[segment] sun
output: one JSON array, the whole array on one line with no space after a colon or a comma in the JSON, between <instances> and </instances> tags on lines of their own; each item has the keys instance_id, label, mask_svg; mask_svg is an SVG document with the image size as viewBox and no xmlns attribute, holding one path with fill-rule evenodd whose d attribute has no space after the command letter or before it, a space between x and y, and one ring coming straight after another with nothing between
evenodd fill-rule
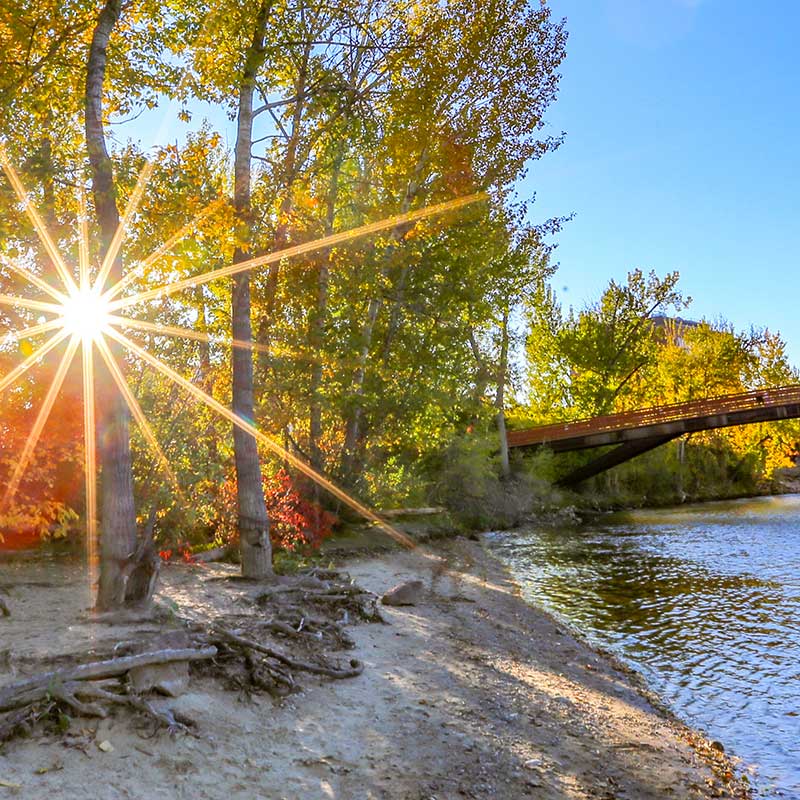
<instances>
[{"instance_id":1,"label":"sun","mask_svg":"<svg viewBox=\"0 0 800 800\"><path fill-rule=\"evenodd\" d=\"M94 288L75 289L62 305L60 322L63 328L68 334L78 337L83 343L97 342L106 330L110 321L110 311L108 301Z\"/></svg>"},{"instance_id":2,"label":"sun","mask_svg":"<svg viewBox=\"0 0 800 800\"><path fill-rule=\"evenodd\" d=\"M132 315L141 304L287 259L343 244L484 201L488 196L479 192L393 216L162 285L129 294L123 293L137 277L147 279L147 268L171 252L224 197L210 205L144 259L132 265L125 277L107 286L127 228L136 212L155 162L146 162L113 238L92 281L85 191L78 192L78 278L63 256L26 191L0 139L0 165L32 225L62 287L53 286L48 275L40 274L13 260L3 264L48 296L50 300L0 293L0 305L44 314L36 325L10 332L6 338L22 343L49 332L49 338L6 375L0 377L0 392L8 389L66 340L66 346L34 423L0 501L0 511L10 506L77 352L81 351L83 386L87 544L90 564L94 564L97 532L97 493L95 356L99 356L147 442L170 481L180 491L174 472L128 383L112 347L144 362L192 397L252 437L267 450L287 462L352 509L409 548L416 546L413 541L282 445L122 333L120 327L151 334L219 344L209 333L139 319ZM260 344L231 338L221 343L232 348L260 349Z\"/></svg>"}]
</instances>

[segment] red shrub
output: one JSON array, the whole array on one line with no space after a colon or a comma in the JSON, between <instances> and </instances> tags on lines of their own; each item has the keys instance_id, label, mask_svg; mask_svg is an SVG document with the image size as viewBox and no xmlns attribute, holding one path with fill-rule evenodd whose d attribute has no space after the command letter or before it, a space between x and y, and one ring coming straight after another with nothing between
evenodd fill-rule
<instances>
[{"instance_id":1,"label":"red shrub","mask_svg":"<svg viewBox=\"0 0 800 800\"><path fill-rule=\"evenodd\" d=\"M332 535L336 516L305 496L288 472L282 468L274 474L263 479L265 499L270 520L270 537L274 548L290 551L302 551L316 550L324 539ZM221 494L224 510L218 529L223 541L232 542L236 536L236 480L232 475L223 486Z\"/></svg>"}]
</instances>

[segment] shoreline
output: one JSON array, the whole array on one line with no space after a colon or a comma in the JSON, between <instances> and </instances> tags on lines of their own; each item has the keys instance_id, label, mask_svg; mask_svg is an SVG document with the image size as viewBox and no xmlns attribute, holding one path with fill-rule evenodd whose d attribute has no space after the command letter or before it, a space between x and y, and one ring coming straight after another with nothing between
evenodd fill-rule
<instances>
[{"instance_id":1,"label":"shoreline","mask_svg":"<svg viewBox=\"0 0 800 800\"><path fill-rule=\"evenodd\" d=\"M591 641L587 636L568 620L560 617L545 607L525 598L520 584L514 577L510 567L483 542L487 557L494 559L502 569L508 573L509 579L516 585L521 600L552 621L555 626L566 630L571 637L588 651L593 652L626 677L632 689L641 695L654 710L677 727L683 739L688 742L709 767L728 784L734 792L731 796L739 798L753 798L752 788L746 779L742 780L740 760L729 754L721 742L709 738L705 732L693 726L680 717L651 686L640 671L611 650ZM757 499L765 495L759 495L742 498L728 498L715 502L726 502L743 499ZM598 512L598 515L609 513L620 513L620 511ZM642 509L623 509L622 511L634 511ZM697 501L705 503L714 501Z\"/></svg>"},{"instance_id":2,"label":"shoreline","mask_svg":"<svg viewBox=\"0 0 800 800\"><path fill-rule=\"evenodd\" d=\"M66 747L59 737L13 742L0 753L0 779L20 788L0 788L0 796L70 800L81 797L216 800L280 799L291 800L495 800L582 800L749 797L745 785L733 777L730 758L703 748L704 739L649 701L632 675L567 633L547 612L523 600L509 572L482 543L459 537L409 552L352 553L340 561L357 583L378 594L403 580L422 579L425 589L416 606L382 608L388 624L362 624L348 628L357 646L346 653L366 662L360 677L336 682L308 678L301 693L278 701L264 696L240 697L208 679L194 679L188 692L170 703L198 720L199 737L139 738L134 720L124 713L104 721L75 720L93 743L81 750ZM19 589L14 599L22 613L4 628L4 646L19 650L18 669L25 668L25 655L49 651L52 627L73 621L80 606L73 581L61 573L60 589ZM215 577L234 569L216 565L197 570L179 566L166 570L161 594L180 608L191 602L236 608L235 600ZM129 629L101 631L104 637L131 636ZM97 749L101 739L113 744L113 753ZM0 661L0 685L10 680Z\"/></svg>"},{"instance_id":3,"label":"shoreline","mask_svg":"<svg viewBox=\"0 0 800 800\"><path fill-rule=\"evenodd\" d=\"M628 512L632 513L651 510L681 509L697 505L708 505L712 504L753 500L800 495L800 482L790 485L786 485L778 489L772 489L757 493L739 493L722 496L698 497L688 497L684 500L670 500L662 503L645 501L642 505L611 505L600 508L584 508L580 507L570 508L582 522L590 522L600 517ZM556 521L561 509L555 508L551 511Z\"/></svg>"}]
</instances>

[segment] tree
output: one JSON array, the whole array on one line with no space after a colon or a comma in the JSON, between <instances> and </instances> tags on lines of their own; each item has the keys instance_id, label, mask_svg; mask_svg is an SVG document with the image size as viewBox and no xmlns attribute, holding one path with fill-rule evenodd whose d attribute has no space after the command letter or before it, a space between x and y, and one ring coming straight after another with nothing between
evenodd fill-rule
<instances>
[{"instance_id":1,"label":"tree","mask_svg":"<svg viewBox=\"0 0 800 800\"><path fill-rule=\"evenodd\" d=\"M238 526L243 576L251 578L265 578L273 573L269 532L269 523L263 490L263 483L257 443L252 435L234 426L234 448L237 484ZM234 203L242 241L234 251L234 264L249 258L245 247L251 244L251 180L253 105L257 74L266 56L265 36L271 7L265 0L257 9L252 26L252 40L244 55L244 62L238 93L237 128L234 169ZM233 377L232 392L234 413L246 420L255 419L252 349L234 348L232 355ZM235 276L232 297L232 333L234 338L246 342L252 342L250 276L248 271Z\"/></svg>"},{"instance_id":2,"label":"tree","mask_svg":"<svg viewBox=\"0 0 800 800\"><path fill-rule=\"evenodd\" d=\"M97 221L94 245L102 258L144 158L135 143L112 148L104 126L170 95L178 98L180 61L189 60L193 76L182 84L227 110L238 126L232 154L208 128L160 150L143 204L113 265L113 280L216 197L234 194L187 238L148 264L147 284L151 285L341 231L403 211L489 189L490 201L351 242L153 302L140 312L152 323L195 327L212 341L173 341L152 330L129 335L214 396L232 396L234 410L326 474L337 475L377 504L412 495L425 503L424 458L471 423L502 428L516 382L519 310L541 287L547 270L536 247L517 253L523 232L505 209L509 188L528 162L559 145L541 132L544 112L555 95L566 33L543 6L493 0L476 10L465 0L408 4L399 0L346 0L335 5L309 0L290 6L265 0L164 6L149 0L132 5L70 1L64 7L64 26L77 30L40 64L49 44L37 34L37 11L22 9L11 46L0 57L24 65L27 42L35 41L21 85L49 92L73 133L35 133L46 110L15 95L25 125L10 146L26 153L25 137L37 138L25 166L62 247L77 249L71 184L84 184L83 167L74 167L84 125ZM115 353L191 500L170 500L164 477L151 469L145 441L134 431L107 375L99 386L105 398L115 397L109 453L102 453L104 486L123 488L106 496L103 513L121 534L104 551L105 604L129 602L119 588L137 561L144 529L188 531L197 517L210 527L221 484L237 486L239 530L245 575L270 575L269 526L260 473L279 470L280 460L257 450L253 438L216 420L206 411L186 413L178 392L163 377ZM258 349L230 348L216 340L231 333ZM84 87L85 121L76 90L88 60L91 74Z\"/></svg>"},{"instance_id":3,"label":"tree","mask_svg":"<svg viewBox=\"0 0 800 800\"><path fill-rule=\"evenodd\" d=\"M477 7L458 0L445 3L427 2L419 5L406 21L412 40L417 33L417 45L392 65L387 84L388 101L382 108L381 135L366 174L382 180L381 211L386 210L386 197L400 213L422 202L493 188L500 198L510 183L520 175L526 162L556 148L561 138L539 137L545 111L556 93L565 40L563 24L554 23L546 6L532 7L524 2L486 2ZM406 287L413 262L405 261L397 268L394 256L408 231L403 228L392 231L370 285L371 294L358 335L358 364L353 371L347 408L341 472L351 484L357 482L361 459L356 452L366 441L364 416L370 357L387 293L393 295L378 362L387 360L406 298Z\"/></svg>"},{"instance_id":4,"label":"tree","mask_svg":"<svg viewBox=\"0 0 800 800\"><path fill-rule=\"evenodd\" d=\"M107 610L149 602L154 584L148 575L153 569L146 554L137 552L137 535L130 442L130 415L124 399L111 380L106 377L101 394L99 428L102 434L99 438L100 461L102 466L101 507L102 523L100 580L97 601L98 609ZM115 193L112 163L106 145L103 124L103 90L110 38L121 12L122 0L106 0L94 26L87 64L85 100L85 125L87 152L91 168L94 203L101 236L102 253L109 252L120 222ZM109 273L110 279L115 282L123 278L122 256L117 254ZM111 353L119 363L122 353L117 345ZM144 575L135 574L138 568L144 569Z\"/></svg>"},{"instance_id":5,"label":"tree","mask_svg":"<svg viewBox=\"0 0 800 800\"><path fill-rule=\"evenodd\" d=\"M636 382L656 360L658 351L658 338L655 334L654 319L674 309L679 310L688 302L676 287L679 276L675 271L661 279L653 271L646 277L640 269L629 272L625 285L612 280L597 302L578 312L571 311L561 327L551 331L554 339L545 349L551 351L550 364L558 364L566 372L560 377L568 393L568 405L572 414L579 417L592 416L632 407L628 399L636 397ZM537 353L529 347L530 362L536 363ZM545 331L539 328L537 332L541 336Z\"/></svg>"}]
</instances>

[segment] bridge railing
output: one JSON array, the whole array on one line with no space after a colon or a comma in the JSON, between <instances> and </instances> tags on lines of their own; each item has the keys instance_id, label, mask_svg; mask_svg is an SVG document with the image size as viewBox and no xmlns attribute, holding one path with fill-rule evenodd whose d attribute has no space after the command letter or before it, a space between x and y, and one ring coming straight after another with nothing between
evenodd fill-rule
<instances>
[{"instance_id":1,"label":"bridge railing","mask_svg":"<svg viewBox=\"0 0 800 800\"><path fill-rule=\"evenodd\" d=\"M506 437L510 447L536 444L595 433L640 427L673 421L722 414L751 409L800 403L800 385L790 385L679 403L546 425L524 430L509 431Z\"/></svg>"}]
</instances>

